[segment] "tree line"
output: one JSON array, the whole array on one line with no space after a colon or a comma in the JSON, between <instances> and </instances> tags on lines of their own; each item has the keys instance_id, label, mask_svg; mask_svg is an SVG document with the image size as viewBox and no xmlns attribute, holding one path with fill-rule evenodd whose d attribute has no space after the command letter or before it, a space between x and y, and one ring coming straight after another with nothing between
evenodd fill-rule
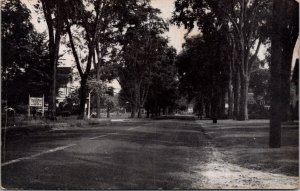
<instances>
[{"instance_id":1,"label":"tree line","mask_svg":"<svg viewBox=\"0 0 300 191\"><path fill-rule=\"evenodd\" d=\"M130 108L131 117L141 117L142 108L147 110L147 116L156 116L173 112L180 97L187 96L189 100L195 99L195 108L199 115L205 115L215 120L225 116L225 99L227 93L228 101L227 117L239 120L248 120L248 95L250 86L258 94L267 89L271 107L270 145L276 147L281 144L275 140L280 139L280 123L288 119L290 96L290 82L292 53L298 34L298 3L293 0L274 1L264 0L176 0L171 23L184 27L190 31L196 26L201 33L193 37L187 37L182 52L177 55L176 50L168 45L168 39L162 35L168 30L169 23L160 18L160 10L153 8L150 4L150 0L40 0L34 6L40 20L44 20L47 26L47 32L41 34L36 32L30 21L31 17L30 10L19 0L7 0L1 3L3 56L2 77L2 99L9 105L26 104L28 94L39 94L42 90L48 98L50 118L54 119L56 115L56 98L59 80L57 72L62 44L67 47L73 58L80 78L79 99L79 118L84 118L87 93L94 91L96 95L97 117L99 117L104 94L110 94L104 83L116 78L122 87L119 101L122 105ZM268 48L266 61L260 61L258 54L263 46ZM267 63L270 67L270 75L258 69ZM264 79L264 83L260 83L257 78Z\"/></svg>"},{"instance_id":2,"label":"tree line","mask_svg":"<svg viewBox=\"0 0 300 191\"><path fill-rule=\"evenodd\" d=\"M56 97L58 93L59 82L57 70L63 44L73 56L80 80L79 97L79 118L84 118L86 99L90 91L96 94L97 117L99 117L104 95L108 95L105 86L105 82L116 78L122 87L120 102L129 103L131 108L131 117L141 117L141 109L147 106L153 113L157 113L158 108L165 108L174 104L174 96L176 89L176 72L174 63L176 52L174 48L168 46L168 40L161 35L168 30L168 23L159 16L160 11L150 6L150 0L63 0L40 0L34 5L39 21L43 20L47 26L47 32L39 35L34 29L30 21L31 17L30 10L20 1L6 0L2 5L2 12L4 23L2 30L6 54L4 54L5 64L2 70L4 85L5 99L11 106L25 103L29 93L38 95L42 90L48 98L49 105L48 110L49 118L55 119L56 113ZM158 96L166 92L171 96L164 95L164 101L156 102L155 106L150 104L150 100L159 100ZM21 103L18 99L19 94L15 90L19 88L9 89L18 85L24 99ZM34 80L42 81L40 86L28 81L36 75L45 75L39 76ZM30 69L38 68L35 73L25 69L26 65ZM22 80L12 72L18 69L17 75L23 75ZM13 60L14 54L23 56L17 60ZM36 48L35 55L30 54L32 50L34 44ZM22 83L26 82L26 86L30 87L25 92ZM166 79L161 79L162 74ZM19 19L15 20L17 14ZM11 47L9 43L14 43ZM23 50L25 45L27 49Z\"/></svg>"},{"instance_id":3,"label":"tree line","mask_svg":"<svg viewBox=\"0 0 300 191\"><path fill-rule=\"evenodd\" d=\"M185 48L179 56L178 65L180 69L179 75L188 95L196 97L198 107L201 113L204 111L216 120L217 117L221 117L224 113L224 93L228 92L229 113L229 118L244 120L248 120L248 95L251 78L261 61L257 57L259 51L262 45L270 46L267 51L271 56L267 57L266 61L270 67L269 92L271 109L270 116L270 147L276 147L280 146L280 122L288 120L290 103L291 64L293 51L298 35L299 18L298 11L299 6L297 2L293 0L274 1L262 0L229 0L225 1L209 0L176 0L172 21L179 26L182 25L190 31L196 26L202 32L199 36L187 39Z\"/></svg>"}]
</instances>

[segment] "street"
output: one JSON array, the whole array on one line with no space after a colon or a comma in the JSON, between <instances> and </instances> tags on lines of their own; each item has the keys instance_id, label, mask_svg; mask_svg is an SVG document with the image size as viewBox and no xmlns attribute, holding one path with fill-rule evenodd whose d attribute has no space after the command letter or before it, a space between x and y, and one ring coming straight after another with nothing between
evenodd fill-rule
<instances>
[{"instance_id":1,"label":"street","mask_svg":"<svg viewBox=\"0 0 300 191\"><path fill-rule=\"evenodd\" d=\"M191 189L192 179L186 179L182 178L181 174L192 174L191 169L192 167L203 163L208 160L212 149L209 145L209 140L203 133L200 126L193 121L165 120L157 121L142 121L123 124L121 123L110 126L78 128L61 130L55 130L16 138L17 140L11 138L6 140L5 148L2 152L2 187L9 189Z\"/></svg>"}]
</instances>

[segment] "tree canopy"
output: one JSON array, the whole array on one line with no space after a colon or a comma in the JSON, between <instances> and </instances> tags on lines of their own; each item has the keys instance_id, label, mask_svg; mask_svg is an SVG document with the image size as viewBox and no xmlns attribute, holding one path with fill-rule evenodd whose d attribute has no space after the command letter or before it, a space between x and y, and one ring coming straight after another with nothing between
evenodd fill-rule
<instances>
[{"instance_id":1,"label":"tree canopy","mask_svg":"<svg viewBox=\"0 0 300 191\"><path fill-rule=\"evenodd\" d=\"M45 34L40 34L35 31L31 22L30 10L19 0L6 0L2 5L1 15L2 17L2 26L1 30L2 34L2 71L2 99L7 101L7 105L14 106L21 104L27 104L28 100L28 95L37 96L41 97L44 93L45 96L49 95L50 76L49 75L49 61L47 57L48 53L47 51L46 36Z\"/></svg>"}]
</instances>

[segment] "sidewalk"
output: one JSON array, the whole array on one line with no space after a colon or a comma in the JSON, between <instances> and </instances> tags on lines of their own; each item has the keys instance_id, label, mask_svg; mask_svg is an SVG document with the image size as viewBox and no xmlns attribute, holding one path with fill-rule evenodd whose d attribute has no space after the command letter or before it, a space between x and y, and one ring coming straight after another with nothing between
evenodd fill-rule
<instances>
[{"instance_id":1,"label":"sidewalk","mask_svg":"<svg viewBox=\"0 0 300 191\"><path fill-rule=\"evenodd\" d=\"M67 118L63 119L60 119L56 121L47 120L43 120L39 119L35 120L24 121L15 125L7 126L1 126L2 136L2 141L5 135L7 137L21 136L31 134L41 133L46 131L67 130L86 128L96 128L102 126L113 126L117 125L128 126L133 124L131 123L144 123L150 120L148 119L136 119L122 118L118 119L116 118L110 119L111 118L90 119L84 119L82 120L78 119Z\"/></svg>"},{"instance_id":2,"label":"sidewalk","mask_svg":"<svg viewBox=\"0 0 300 191\"><path fill-rule=\"evenodd\" d=\"M274 149L268 148L269 132L269 120L263 120L236 121L230 120L218 120L218 124L213 124L212 121L198 120L197 123L200 124L204 132L210 141L212 146L211 160L203 166L199 167L202 180L201 184L196 182L193 187L217 189L221 188L226 189L232 189L236 188L245 189L294 189L299 188L299 153L298 149L299 141L299 130L298 123L283 124L282 131L282 147Z\"/></svg>"}]
</instances>

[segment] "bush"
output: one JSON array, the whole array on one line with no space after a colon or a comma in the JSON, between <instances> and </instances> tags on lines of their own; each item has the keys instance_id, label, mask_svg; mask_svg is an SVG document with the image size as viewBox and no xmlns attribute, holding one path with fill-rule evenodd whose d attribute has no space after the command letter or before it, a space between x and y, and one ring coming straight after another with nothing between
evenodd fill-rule
<instances>
[{"instance_id":1,"label":"bush","mask_svg":"<svg viewBox=\"0 0 300 191\"><path fill-rule=\"evenodd\" d=\"M269 112L263 105L253 104L254 105L249 105L248 107L249 119L268 119L269 117Z\"/></svg>"},{"instance_id":2,"label":"bush","mask_svg":"<svg viewBox=\"0 0 300 191\"><path fill-rule=\"evenodd\" d=\"M62 111L61 115L64 117L69 117L71 114L71 112L69 111Z\"/></svg>"},{"instance_id":3,"label":"bush","mask_svg":"<svg viewBox=\"0 0 300 191\"><path fill-rule=\"evenodd\" d=\"M15 108L16 113L21 114L27 114L28 112L28 105L17 105Z\"/></svg>"}]
</instances>

